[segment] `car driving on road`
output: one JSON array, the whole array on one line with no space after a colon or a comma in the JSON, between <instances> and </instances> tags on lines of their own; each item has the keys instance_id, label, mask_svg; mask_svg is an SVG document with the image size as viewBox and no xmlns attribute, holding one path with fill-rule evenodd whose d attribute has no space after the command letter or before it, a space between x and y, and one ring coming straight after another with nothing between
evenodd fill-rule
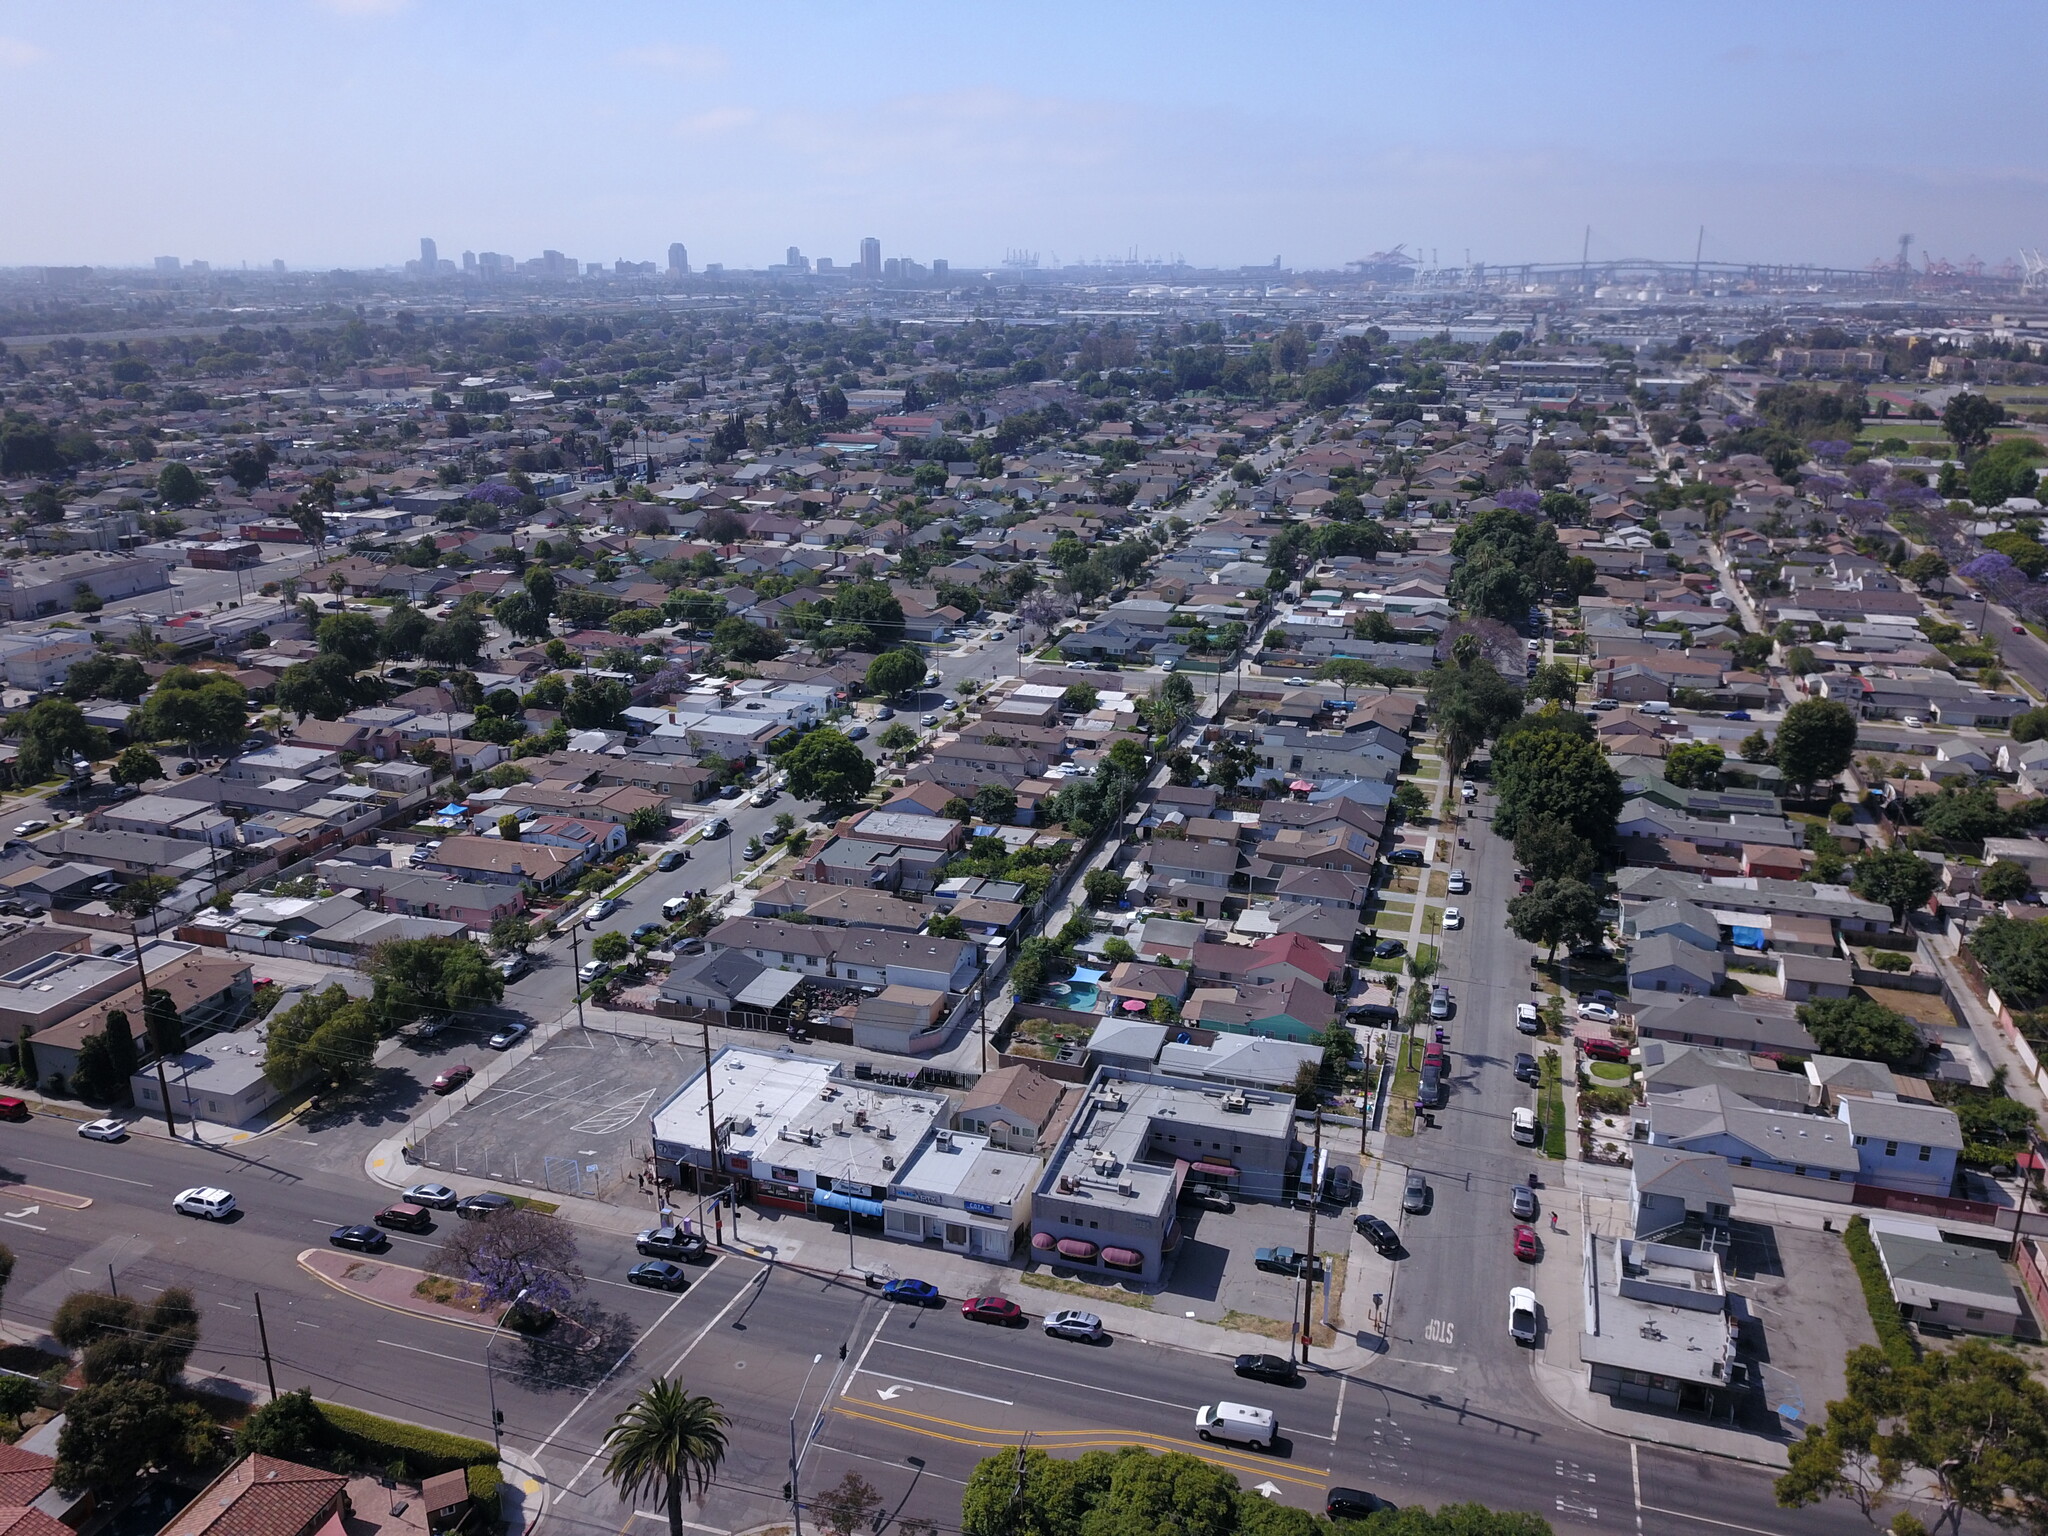
<instances>
[{"instance_id":1,"label":"car driving on road","mask_svg":"<svg viewBox=\"0 0 2048 1536\"><path fill-rule=\"evenodd\" d=\"M82 1124L77 1131L79 1135L87 1139L109 1142L120 1142L128 1137L128 1126L121 1120L110 1118L101 1118Z\"/></svg>"},{"instance_id":2,"label":"car driving on road","mask_svg":"<svg viewBox=\"0 0 2048 1536\"><path fill-rule=\"evenodd\" d=\"M180 1192L173 1200L174 1209L180 1213L208 1220L224 1220L236 1213L237 1206L234 1194L224 1189L213 1187L193 1187Z\"/></svg>"},{"instance_id":3,"label":"car driving on road","mask_svg":"<svg viewBox=\"0 0 2048 1536\"><path fill-rule=\"evenodd\" d=\"M422 1183L409 1187L404 1193L404 1198L407 1203L431 1209L453 1210L459 1201L456 1192L447 1186L433 1183Z\"/></svg>"}]
</instances>

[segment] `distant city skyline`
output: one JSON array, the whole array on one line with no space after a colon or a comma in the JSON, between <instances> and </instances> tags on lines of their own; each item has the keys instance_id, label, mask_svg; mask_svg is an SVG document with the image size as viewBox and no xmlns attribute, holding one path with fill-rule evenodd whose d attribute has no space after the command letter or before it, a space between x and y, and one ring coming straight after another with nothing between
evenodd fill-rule
<instances>
[{"instance_id":1,"label":"distant city skyline","mask_svg":"<svg viewBox=\"0 0 2048 1536\"><path fill-rule=\"evenodd\" d=\"M788 247L865 271L864 238L890 255L981 271L1020 247L1061 263L1114 253L1183 254L1194 267L1329 269L1400 243L1441 265L1648 256L1712 259L1861 266L1894 256L1900 233L1933 256L1997 264L2048 244L2048 156L2034 122L2032 62L2048 35L2048 11L2007 0L1970 6L1953 46L1925 47L1927 12L1896 0L1793 6L1736 0L1708 14L1600 0L1539 12L1500 2L1429 11L1343 5L981 5L946 16L894 3L843 11L718 13L624 0L591 17L515 0L488 13L400 0L224 0L203 10L133 5L116 10L19 0L0 11L0 126L13 150L0 264L148 265L165 250L228 267L398 267L426 230L440 247L668 264L670 242L686 245L693 269L785 266Z\"/></svg>"}]
</instances>

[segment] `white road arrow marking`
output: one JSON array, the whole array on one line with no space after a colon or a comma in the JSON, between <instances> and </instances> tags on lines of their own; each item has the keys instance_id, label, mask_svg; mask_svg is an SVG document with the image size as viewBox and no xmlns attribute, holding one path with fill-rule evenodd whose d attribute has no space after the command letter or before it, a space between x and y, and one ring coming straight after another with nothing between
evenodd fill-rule
<instances>
[{"instance_id":1,"label":"white road arrow marking","mask_svg":"<svg viewBox=\"0 0 2048 1536\"><path fill-rule=\"evenodd\" d=\"M1254 1486L1254 1491L1269 1500L1278 1497L1282 1491L1276 1484L1269 1480Z\"/></svg>"},{"instance_id":2,"label":"white road arrow marking","mask_svg":"<svg viewBox=\"0 0 2048 1536\"><path fill-rule=\"evenodd\" d=\"M884 1401L891 1401L900 1394L915 1389L902 1384L893 1384L885 1388L877 1388L877 1397Z\"/></svg>"},{"instance_id":3,"label":"white road arrow marking","mask_svg":"<svg viewBox=\"0 0 2048 1536\"><path fill-rule=\"evenodd\" d=\"M39 1213L40 1205L33 1204L20 1211L3 1213L10 1219L19 1220Z\"/></svg>"}]
</instances>

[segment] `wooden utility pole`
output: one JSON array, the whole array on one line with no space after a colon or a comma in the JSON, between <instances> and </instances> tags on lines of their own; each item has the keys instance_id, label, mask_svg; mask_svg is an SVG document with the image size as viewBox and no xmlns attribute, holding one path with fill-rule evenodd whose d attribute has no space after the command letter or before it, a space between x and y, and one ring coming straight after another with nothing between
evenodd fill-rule
<instances>
[{"instance_id":1,"label":"wooden utility pole","mask_svg":"<svg viewBox=\"0 0 2048 1536\"><path fill-rule=\"evenodd\" d=\"M140 1009L145 1035L155 1049L155 1063L168 1133L174 1140L177 1134L175 1119L171 1104L162 1046L154 1037L148 1026L149 1016L148 1002L149 990L140 942L138 925L131 923L131 934L141 991Z\"/></svg>"}]
</instances>

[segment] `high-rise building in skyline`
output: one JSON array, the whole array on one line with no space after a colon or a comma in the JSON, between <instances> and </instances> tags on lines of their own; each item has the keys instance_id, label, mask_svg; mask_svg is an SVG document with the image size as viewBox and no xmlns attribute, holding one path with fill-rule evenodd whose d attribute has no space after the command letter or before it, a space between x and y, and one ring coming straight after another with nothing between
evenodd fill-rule
<instances>
[{"instance_id":1,"label":"high-rise building in skyline","mask_svg":"<svg viewBox=\"0 0 2048 1536\"><path fill-rule=\"evenodd\" d=\"M421 237L419 243L420 254L419 259L419 268L424 275L431 275L438 271L438 251L436 241L429 237Z\"/></svg>"},{"instance_id":2,"label":"high-rise building in skyline","mask_svg":"<svg viewBox=\"0 0 2048 1536\"><path fill-rule=\"evenodd\" d=\"M786 248L785 265L792 272L803 272L810 270L810 264L803 255L799 247L792 245Z\"/></svg>"},{"instance_id":3,"label":"high-rise building in skyline","mask_svg":"<svg viewBox=\"0 0 2048 1536\"><path fill-rule=\"evenodd\" d=\"M476 273L478 266L478 257L474 251L465 250L462 255L462 269L464 273L472 275Z\"/></svg>"},{"instance_id":4,"label":"high-rise building in skyline","mask_svg":"<svg viewBox=\"0 0 2048 1536\"><path fill-rule=\"evenodd\" d=\"M878 279L882 276L883 270L880 241L872 236L861 240L860 271L863 278Z\"/></svg>"},{"instance_id":5,"label":"high-rise building in skyline","mask_svg":"<svg viewBox=\"0 0 2048 1536\"><path fill-rule=\"evenodd\" d=\"M934 258L931 264L931 275L937 279L945 279L949 277L950 269L949 260L941 258Z\"/></svg>"},{"instance_id":6,"label":"high-rise building in skyline","mask_svg":"<svg viewBox=\"0 0 2048 1536\"><path fill-rule=\"evenodd\" d=\"M668 270L671 274L684 275L690 271L686 247L682 242L675 242L668 247Z\"/></svg>"},{"instance_id":7,"label":"high-rise building in skyline","mask_svg":"<svg viewBox=\"0 0 2048 1536\"><path fill-rule=\"evenodd\" d=\"M181 269L181 259L174 256L159 256L154 259L154 268L157 273L162 274L176 273Z\"/></svg>"}]
</instances>

